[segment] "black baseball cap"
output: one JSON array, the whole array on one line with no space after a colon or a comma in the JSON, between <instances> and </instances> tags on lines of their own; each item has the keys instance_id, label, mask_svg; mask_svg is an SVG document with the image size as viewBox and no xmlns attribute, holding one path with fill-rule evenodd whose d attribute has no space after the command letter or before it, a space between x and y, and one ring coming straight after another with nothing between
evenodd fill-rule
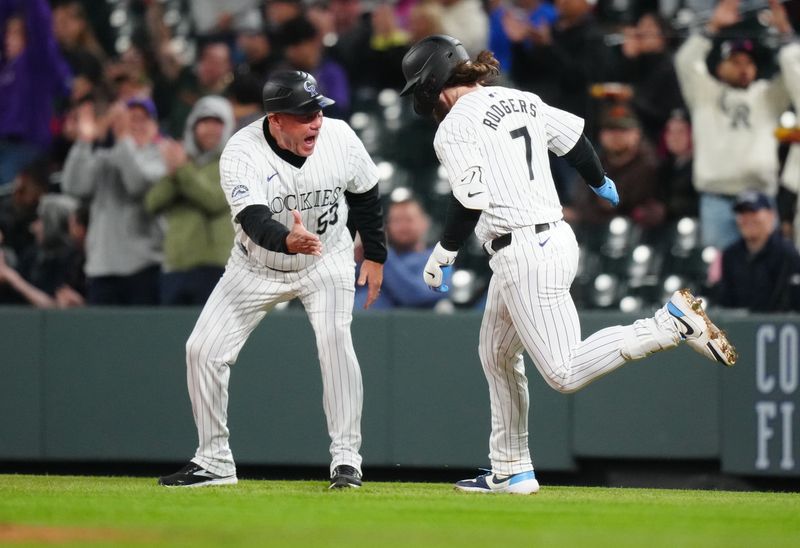
<instances>
[{"instance_id":1,"label":"black baseball cap","mask_svg":"<svg viewBox=\"0 0 800 548\"><path fill-rule=\"evenodd\" d=\"M764 193L757 191L745 191L737 195L733 208L735 212L739 213L747 211L752 212L762 209L772 209L773 205L772 200Z\"/></svg>"},{"instance_id":2,"label":"black baseball cap","mask_svg":"<svg viewBox=\"0 0 800 548\"><path fill-rule=\"evenodd\" d=\"M755 44L749 39L732 39L724 42L720 45L720 59L725 60L737 53L745 53L749 55L751 59L755 60Z\"/></svg>"}]
</instances>

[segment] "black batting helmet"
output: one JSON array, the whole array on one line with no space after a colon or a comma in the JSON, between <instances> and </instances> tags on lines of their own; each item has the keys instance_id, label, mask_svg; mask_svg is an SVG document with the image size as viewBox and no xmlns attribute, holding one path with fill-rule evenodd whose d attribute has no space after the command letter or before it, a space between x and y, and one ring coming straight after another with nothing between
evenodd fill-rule
<instances>
[{"instance_id":1,"label":"black batting helmet","mask_svg":"<svg viewBox=\"0 0 800 548\"><path fill-rule=\"evenodd\" d=\"M469 55L460 41L450 36L444 35L432 35L417 42L405 55L402 61L402 68L406 83L400 95L414 94L414 110L421 115L426 115L430 114L442 89L455 70L461 63L470 61Z\"/></svg>"},{"instance_id":2,"label":"black batting helmet","mask_svg":"<svg viewBox=\"0 0 800 548\"><path fill-rule=\"evenodd\" d=\"M335 103L335 101L319 93L316 80L311 74L301 71L279 71L272 74L264 86L262 94L265 113L272 113L309 114L320 110Z\"/></svg>"}]
</instances>

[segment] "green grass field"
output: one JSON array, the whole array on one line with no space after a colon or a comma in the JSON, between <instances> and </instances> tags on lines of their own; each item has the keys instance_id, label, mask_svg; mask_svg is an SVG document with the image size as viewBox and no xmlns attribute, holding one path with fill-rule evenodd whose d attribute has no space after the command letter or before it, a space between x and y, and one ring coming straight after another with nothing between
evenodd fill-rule
<instances>
[{"instance_id":1,"label":"green grass field","mask_svg":"<svg viewBox=\"0 0 800 548\"><path fill-rule=\"evenodd\" d=\"M13 541L40 544L104 545L401 546L647 546L717 546L768 547L800 546L800 493L779 493L552 487L545 486L536 496L470 495L453 492L450 484L368 483L360 490L330 492L323 481L240 481L238 486L195 489L167 489L156 486L154 479L128 478L0 475L0 546Z\"/></svg>"}]
</instances>

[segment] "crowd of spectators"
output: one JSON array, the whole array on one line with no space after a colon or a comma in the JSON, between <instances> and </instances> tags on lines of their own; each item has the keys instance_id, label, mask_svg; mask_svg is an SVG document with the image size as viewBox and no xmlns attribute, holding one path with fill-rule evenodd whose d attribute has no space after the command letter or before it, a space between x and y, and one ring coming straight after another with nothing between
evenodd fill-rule
<instances>
[{"instance_id":1,"label":"crowd of spectators","mask_svg":"<svg viewBox=\"0 0 800 548\"><path fill-rule=\"evenodd\" d=\"M616 298L603 305L578 288L583 306L613 306L639 286L628 277L636 244L647 244L664 265L684 265L695 255L709 274L694 284L715 303L736 308L763 309L764 304L741 299L753 292L735 285L778 274L784 286L771 301L773 310L798 310L800 219L796 205L800 181L800 141L790 109L800 106L800 47L792 29L800 24L800 0L651 0L635 2L600 0L127 0L0 0L0 304L25 303L40 306L202 304L222 271L232 242L230 214L219 185L218 156L230 134L261 117L261 88L273 70L308 70L336 103L325 115L348 120L364 139L375 159L392 165L383 182L390 250L380 308L436 306L442 296L427 292L418 273L438 235L442 186L437 184L436 159L428 151L436 127L413 117L396 93L404 83L399 63L411 44L429 34L446 33L459 38L473 55L486 48L495 52L504 71L499 82L537 93L547 102L586 118L586 133L598 147L604 167L617 184L623 201L616 211L592 194L572 169L555 157L550 157L565 215L584 244L584 275L591 286L596 275L621 266ZM481 302L481 259L466 253L457 266L470 270L473 294L463 303ZM696 234L691 250L670 239ZM609 244L624 226L625 244ZM659 272L643 284L662 284Z\"/></svg>"}]
</instances>

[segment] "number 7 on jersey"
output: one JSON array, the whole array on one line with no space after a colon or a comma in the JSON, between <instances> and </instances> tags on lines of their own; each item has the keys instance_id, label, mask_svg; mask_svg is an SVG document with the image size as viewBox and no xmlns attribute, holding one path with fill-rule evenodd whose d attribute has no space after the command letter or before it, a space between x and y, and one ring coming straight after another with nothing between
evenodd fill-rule
<instances>
[{"instance_id":1,"label":"number 7 on jersey","mask_svg":"<svg viewBox=\"0 0 800 548\"><path fill-rule=\"evenodd\" d=\"M520 137L524 139L526 155L526 159L530 180L534 180L534 175L532 167L532 151L531 138L529 133L527 127L523 126L509 132L512 138L516 139Z\"/></svg>"}]
</instances>

